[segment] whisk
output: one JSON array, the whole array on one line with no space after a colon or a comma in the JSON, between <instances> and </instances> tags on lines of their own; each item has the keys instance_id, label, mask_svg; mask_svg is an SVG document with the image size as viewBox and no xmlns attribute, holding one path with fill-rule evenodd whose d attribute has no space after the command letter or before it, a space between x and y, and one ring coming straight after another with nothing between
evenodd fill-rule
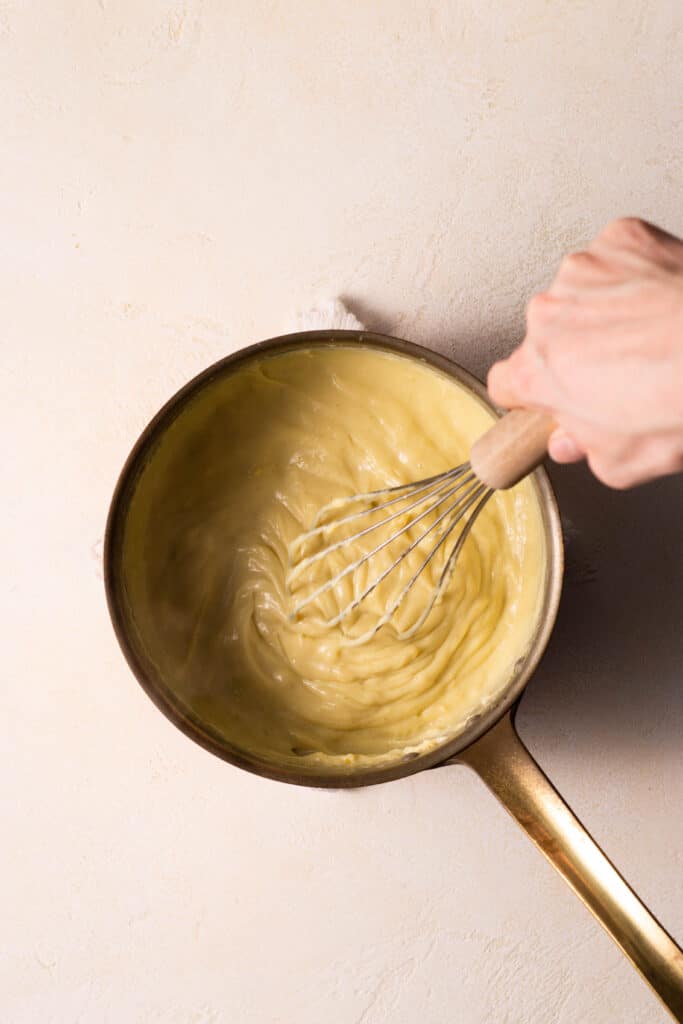
<instances>
[{"instance_id":1,"label":"whisk","mask_svg":"<svg viewBox=\"0 0 683 1024\"><path fill-rule=\"evenodd\" d=\"M352 596L337 613L324 618L323 626L330 629L346 621L377 588L410 558L418 564L370 627L359 635L345 635L344 643L351 646L365 643L392 619L398 639L408 639L418 632L448 585L460 553L477 518L495 490L510 488L539 465L545 456L553 422L545 412L519 409L507 413L473 445L469 462L415 482L336 499L320 509L310 529L298 536L288 547L290 568L286 580L295 602L289 618L295 622L303 611L328 593L337 589L349 577L353 581ZM417 619L403 629L396 626L396 615L421 575L438 556L444 562L438 580ZM329 578L320 582L315 576L335 552L351 551L361 542L368 548ZM402 538L402 549L387 565L379 565L379 555ZM296 599L303 580L307 582L305 595ZM388 537L375 531L391 528Z\"/></svg>"}]
</instances>

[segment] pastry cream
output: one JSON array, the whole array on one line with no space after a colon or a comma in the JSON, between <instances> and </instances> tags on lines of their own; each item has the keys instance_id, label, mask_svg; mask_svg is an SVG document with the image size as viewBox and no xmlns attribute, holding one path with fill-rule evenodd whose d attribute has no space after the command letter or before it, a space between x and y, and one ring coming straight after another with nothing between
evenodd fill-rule
<instances>
[{"instance_id":1,"label":"pastry cream","mask_svg":"<svg viewBox=\"0 0 683 1024\"><path fill-rule=\"evenodd\" d=\"M135 489L124 536L125 581L140 645L178 700L236 748L271 762L347 769L395 760L445 742L500 694L530 643L538 619L543 593L546 555L540 504L534 482L527 479L510 491L494 495L480 515L463 548L450 584L423 627L409 640L399 640L391 623L360 647L344 645L342 628L323 629L319 613L333 611L344 595L326 595L327 604L291 621L292 598L286 584L288 546L330 499L427 477L467 460L472 442L492 424L492 413L463 386L423 362L380 351L346 345L255 356L233 373L210 382L184 407L148 457ZM415 584L401 613L404 626L427 602L440 567L434 562ZM385 609L388 591L379 588L363 603L361 623L364 627Z\"/></svg>"}]
</instances>

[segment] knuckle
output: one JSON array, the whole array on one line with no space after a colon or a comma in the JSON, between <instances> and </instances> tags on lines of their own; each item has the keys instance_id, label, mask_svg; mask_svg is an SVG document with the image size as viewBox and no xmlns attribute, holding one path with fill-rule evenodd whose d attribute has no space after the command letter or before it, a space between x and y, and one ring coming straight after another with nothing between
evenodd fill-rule
<instances>
[{"instance_id":1,"label":"knuckle","mask_svg":"<svg viewBox=\"0 0 683 1024\"><path fill-rule=\"evenodd\" d=\"M542 292L534 295L529 301L527 308L527 323L540 322L546 322L552 318L554 314L556 304L554 299L546 292Z\"/></svg>"},{"instance_id":2,"label":"knuckle","mask_svg":"<svg viewBox=\"0 0 683 1024\"><path fill-rule=\"evenodd\" d=\"M595 258L591 253L584 251L578 251L567 254L562 260L560 266L560 272L571 273L592 268L595 263Z\"/></svg>"},{"instance_id":3,"label":"knuckle","mask_svg":"<svg viewBox=\"0 0 683 1024\"><path fill-rule=\"evenodd\" d=\"M607 225L600 234L603 239L619 242L642 242L651 238L651 229L649 224L640 218L631 216L616 219Z\"/></svg>"},{"instance_id":4,"label":"knuckle","mask_svg":"<svg viewBox=\"0 0 683 1024\"><path fill-rule=\"evenodd\" d=\"M626 490L635 485L636 479L626 472L616 469L610 469L605 471L596 473L599 479L608 486L616 490Z\"/></svg>"},{"instance_id":5,"label":"knuckle","mask_svg":"<svg viewBox=\"0 0 683 1024\"><path fill-rule=\"evenodd\" d=\"M629 488L637 482L637 478L628 466L618 460L607 459L589 453L588 460L589 466L594 474L602 483L616 490L624 490Z\"/></svg>"},{"instance_id":6,"label":"knuckle","mask_svg":"<svg viewBox=\"0 0 683 1024\"><path fill-rule=\"evenodd\" d=\"M526 348L520 350L516 358L511 359L509 367L511 381L516 391L522 394L528 394L533 384L534 377L533 362L528 356Z\"/></svg>"},{"instance_id":7,"label":"knuckle","mask_svg":"<svg viewBox=\"0 0 683 1024\"><path fill-rule=\"evenodd\" d=\"M674 450L666 455L662 460L660 466L660 471L662 475L674 474L683 470L683 451L679 450Z\"/></svg>"}]
</instances>

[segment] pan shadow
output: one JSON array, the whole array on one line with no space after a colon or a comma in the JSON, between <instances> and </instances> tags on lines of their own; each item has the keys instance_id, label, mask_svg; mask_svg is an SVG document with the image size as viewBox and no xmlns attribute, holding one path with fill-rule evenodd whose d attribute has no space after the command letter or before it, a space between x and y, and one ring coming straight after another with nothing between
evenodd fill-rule
<instances>
[{"instance_id":1,"label":"pan shadow","mask_svg":"<svg viewBox=\"0 0 683 1024\"><path fill-rule=\"evenodd\" d=\"M677 754L683 746L683 559L680 554L683 537L683 473L624 492L611 490L597 481L585 465L560 467L548 465L562 515L565 537L566 570L561 605L549 647L523 698L518 719L522 735L533 731L535 740L552 744L565 737L574 749L624 749L642 757L665 748ZM508 354L518 340L522 325L511 325L509 332L486 335L462 326L447 335L429 337L429 347L466 367L483 381L491 362ZM389 317L354 299L343 299L369 330L401 334Z\"/></svg>"},{"instance_id":2,"label":"pan shadow","mask_svg":"<svg viewBox=\"0 0 683 1024\"><path fill-rule=\"evenodd\" d=\"M519 324L513 323L505 330L488 331L480 325L460 324L457 329L430 330L427 338L421 336L421 332L408 328L401 318L372 306L356 297L342 294L341 301L360 321L370 331L406 339L422 345L458 363L484 382L488 371L493 362L510 354L523 335L523 316Z\"/></svg>"},{"instance_id":3,"label":"pan shadow","mask_svg":"<svg viewBox=\"0 0 683 1024\"><path fill-rule=\"evenodd\" d=\"M627 747L638 757L665 748L680 751L683 740L683 563L681 552L683 500L683 475L666 478L627 492L616 492L601 485L584 466L550 467L563 519L566 547L567 567L560 611L549 647L521 704L519 720L523 737L526 723L541 741L569 737L573 748L600 743L603 750Z\"/></svg>"}]
</instances>

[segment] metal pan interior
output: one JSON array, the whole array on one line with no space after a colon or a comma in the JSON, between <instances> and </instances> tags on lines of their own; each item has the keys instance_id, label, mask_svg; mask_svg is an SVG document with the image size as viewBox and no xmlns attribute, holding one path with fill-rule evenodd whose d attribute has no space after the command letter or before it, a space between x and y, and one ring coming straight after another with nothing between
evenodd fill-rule
<instances>
[{"instance_id":1,"label":"metal pan interior","mask_svg":"<svg viewBox=\"0 0 683 1024\"><path fill-rule=\"evenodd\" d=\"M145 429L124 466L112 500L105 542L105 582L111 617L124 654L145 691L170 720L195 741L227 761L258 774L296 784L335 787L358 786L395 779L435 765L457 753L488 729L518 698L542 654L550 634L558 606L562 573L562 545L558 511L546 473L539 469L532 478L541 511L547 554L540 613L533 638L523 657L516 664L508 685L495 702L470 720L464 729L444 744L423 754L398 757L389 763L358 768L285 763L234 744L204 715L199 714L176 692L146 636L150 612L141 608L127 582L132 572L144 571L144 552L124 542L140 506L140 492L151 466L163 474L163 452L168 450L168 439L175 434L186 445L202 445L201 435L193 436L192 406L232 374L238 373L252 361L298 349L315 351L319 347L354 345L388 352L430 365L466 386L481 401L489 405L484 386L463 369L443 357L405 341L368 333L332 331L303 333L267 341L230 356L206 370L175 395Z\"/></svg>"}]
</instances>

